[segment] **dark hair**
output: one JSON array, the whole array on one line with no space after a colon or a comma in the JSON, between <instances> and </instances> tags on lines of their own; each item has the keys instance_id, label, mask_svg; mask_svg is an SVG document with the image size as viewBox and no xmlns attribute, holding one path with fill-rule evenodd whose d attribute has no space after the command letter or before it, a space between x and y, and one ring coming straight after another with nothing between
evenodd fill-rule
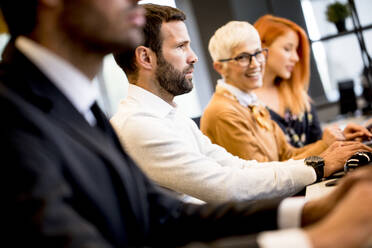
<instances>
[{"instance_id":1,"label":"dark hair","mask_svg":"<svg viewBox=\"0 0 372 248\"><path fill-rule=\"evenodd\" d=\"M180 10L172 7L153 4L145 4L141 5L145 10L146 23L144 27L144 46L148 47L155 52L158 57L161 52L162 39L160 30L162 23L173 21L183 21L186 19L186 15ZM137 72L137 68L135 64L135 57L134 50L131 51L121 52L114 55L116 61L119 66L124 70L127 75L134 74Z\"/></svg>"},{"instance_id":2,"label":"dark hair","mask_svg":"<svg viewBox=\"0 0 372 248\"><path fill-rule=\"evenodd\" d=\"M37 10L38 0L0 0L0 6L4 19L7 24L9 32L13 38L14 38L20 35L26 35L32 32L35 27L36 23Z\"/></svg>"}]
</instances>

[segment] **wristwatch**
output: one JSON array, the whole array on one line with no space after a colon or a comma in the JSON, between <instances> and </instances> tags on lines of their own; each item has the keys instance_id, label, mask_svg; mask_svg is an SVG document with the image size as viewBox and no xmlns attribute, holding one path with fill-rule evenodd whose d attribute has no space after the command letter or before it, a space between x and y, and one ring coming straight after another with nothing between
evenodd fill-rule
<instances>
[{"instance_id":1,"label":"wristwatch","mask_svg":"<svg viewBox=\"0 0 372 248\"><path fill-rule=\"evenodd\" d=\"M304 163L309 166L313 167L316 173L317 178L316 182L318 182L323 178L324 174L324 160L322 157L316 156L310 156L306 158L305 157Z\"/></svg>"}]
</instances>

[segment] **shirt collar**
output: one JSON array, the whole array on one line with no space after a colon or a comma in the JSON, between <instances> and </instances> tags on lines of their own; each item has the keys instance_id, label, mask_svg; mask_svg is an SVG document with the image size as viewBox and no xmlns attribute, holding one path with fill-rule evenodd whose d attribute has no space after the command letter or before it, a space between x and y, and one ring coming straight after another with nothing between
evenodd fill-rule
<instances>
[{"instance_id":1,"label":"shirt collar","mask_svg":"<svg viewBox=\"0 0 372 248\"><path fill-rule=\"evenodd\" d=\"M235 96L238 101L242 106L246 107L259 104L257 96L253 93L247 93L232 85L225 82L224 79L219 79L217 82L217 86L225 89Z\"/></svg>"},{"instance_id":2,"label":"shirt collar","mask_svg":"<svg viewBox=\"0 0 372 248\"><path fill-rule=\"evenodd\" d=\"M71 102L80 113L85 114L90 110L90 108L98 96L98 88L96 84L89 80L86 76L65 60L33 41L23 36L21 36L16 39L15 46L31 61L48 77L51 81Z\"/></svg>"},{"instance_id":3,"label":"shirt collar","mask_svg":"<svg viewBox=\"0 0 372 248\"><path fill-rule=\"evenodd\" d=\"M163 118L170 114L175 114L175 113L177 109L177 104L173 103L175 107L174 107L159 97L152 93L142 88L132 84L129 84L128 89L128 99L132 99L138 102L149 111L154 114L162 118Z\"/></svg>"}]
</instances>

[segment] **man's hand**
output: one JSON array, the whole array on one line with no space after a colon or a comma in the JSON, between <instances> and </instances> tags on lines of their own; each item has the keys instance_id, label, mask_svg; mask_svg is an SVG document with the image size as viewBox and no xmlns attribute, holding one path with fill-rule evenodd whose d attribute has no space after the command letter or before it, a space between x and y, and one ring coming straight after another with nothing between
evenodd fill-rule
<instances>
[{"instance_id":1,"label":"man's hand","mask_svg":"<svg viewBox=\"0 0 372 248\"><path fill-rule=\"evenodd\" d=\"M353 123L349 123L345 128L343 131L343 135L345 136L346 140L350 140L359 141L368 140L372 138L372 133L366 128L360 125Z\"/></svg>"},{"instance_id":2,"label":"man's hand","mask_svg":"<svg viewBox=\"0 0 372 248\"><path fill-rule=\"evenodd\" d=\"M347 193L333 210L325 218L313 225L305 229L306 232L314 248L331 247L339 247L343 248L352 247L360 247L366 243L372 236L372 211L370 210L372 205L372 182L364 180L355 184Z\"/></svg>"},{"instance_id":3,"label":"man's hand","mask_svg":"<svg viewBox=\"0 0 372 248\"><path fill-rule=\"evenodd\" d=\"M322 219L332 211L335 207L355 184L362 181L368 181L372 182L372 166L367 166L353 171L348 173L345 177L341 179L337 186L331 193L326 195L323 197L307 202L304 207L302 217L302 226L306 226L314 223Z\"/></svg>"},{"instance_id":4,"label":"man's hand","mask_svg":"<svg viewBox=\"0 0 372 248\"><path fill-rule=\"evenodd\" d=\"M369 147L359 142L349 141L338 141L334 143L326 150L320 155L324 159L325 163L324 168L324 177L328 177L335 172L342 169L345 163L352 155L358 151L367 151L372 152L372 148Z\"/></svg>"},{"instance_id":5,"label":"man's hand","mask_svg":"<svg viewBox=\"0 0 372 248\"><path fill-rule=\"evenodd\" d=\"M329 146L331 146L334 142L339 141L344 141L345 139L344 135L341 129L337 125L333 125L329 127L328 127L323 130L322 140Z\"/></svg>"}]
</instances>

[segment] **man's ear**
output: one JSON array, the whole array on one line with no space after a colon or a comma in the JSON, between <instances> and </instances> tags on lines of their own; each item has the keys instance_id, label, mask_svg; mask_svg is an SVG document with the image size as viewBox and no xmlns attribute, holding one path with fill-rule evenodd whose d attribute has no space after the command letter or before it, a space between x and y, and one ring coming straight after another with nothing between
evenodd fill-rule
<instances>
[{"instance_id":1,"label":"man's ear","mask_svg":"<svg viewBox=\"0 0 372 248\"><path fill-rule=\"evenodd\" d=\"M155 54L150 48L143 46L138 46L135 51L136 61L139 67L142 67L146 69L151 70L156 62L155 55Z\"/></svg>"}]
</instances>

